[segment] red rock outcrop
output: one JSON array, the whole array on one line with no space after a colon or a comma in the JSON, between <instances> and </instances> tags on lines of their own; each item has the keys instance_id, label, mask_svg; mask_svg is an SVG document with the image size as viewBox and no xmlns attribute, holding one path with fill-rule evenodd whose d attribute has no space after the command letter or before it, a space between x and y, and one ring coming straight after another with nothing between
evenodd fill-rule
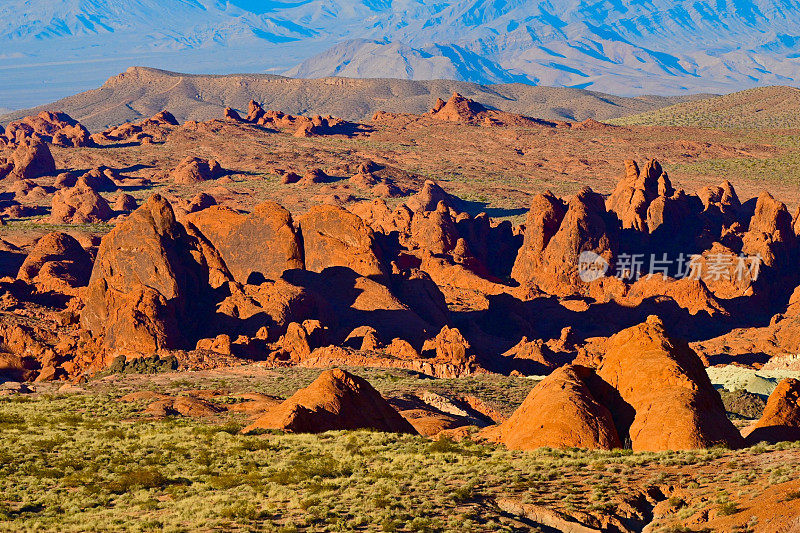
<instances>
[{"instance_id":1,"label":"red rock outcrop","mask_svg":"<svg viewBox=\"0 0 800 533\"><path fill-rule=\"evenodd\" d=\"M435 182L431 180L426 180L421 190L409 198L405 203L412 212L425 211L435 211L441 202L448 208L456 208L456 198L446 192Z\"/></svg>"},{"instance_id":2,"label":"red rock outcrop","mask_svg":"<svg viewBox=\"0 0 800 533\"><path fill-rule=\"evenodd\" d=\"M519 448L582 446L602 448L629 446L635 451L651 451L705 448L720 444L735 447L742 444L741 436L728 419L720 397L712 385L698 356L685 344L667 337L660 319L652 315L645 323L622 331L611 337L605 344L599 367L595 370L578 366L561 367L536 386L523 404L505 424L485 430L485 437Z\"/></svg>"},{"instance_id":3,"label":"red rock outcrop","mask_svg":"<svg viewBox=\"0 0 800 533\"><path fill-rule=\"evenodd\" d=\"M602 196L586 187L568 201L566 210L556 231L552 232L561 210L557 201L545 194L534 199L534 207L538 210L544 205L545 216L531 215L533 224L525 229L527 244L520 249L514 269L517 281L524 285L534 284L553 294L566 295L582 291L587 283L580 278L579 262L582 252L590 252L607 266L609 274L613 274L618 245L615 226L608 216ZM543 250L536 252L542 243L546 243Z\"/></svg>"},{"instance_id":4,"label":"red rock outcrop","mask_svg":"<svg viewBox=\"0 0 800 533\"><path fill-rule=\"evenodd\" d=\"M86 304L81 313L81 325L95 336L102 336L105 349L110 353L134 356L153 353L163 348L179 348L194 343L194 330L202 326L203 291L206 286L207 270L196 261L201 257L196 246L183 227L176 221L170 204L159 195L154 195L102 239L94 265L86 296Z\"/></svg>"},{"instance_id":5,"label":"red rock outcrop","mask_svg":"<svg viewBox=\"0 0 800 533\"><path fill-rule=\"evenodd\" d=\"M322 320L323 324L331 329L333 339L340 342L354 329L361 326L369 326L375 329L379 338L384 339L402 338L418 346L438 330L437 326L424 319L416 311L416 307L424 314L425 307L420 300L410 301L414 306L407 304L394 294L390 286L371 278L360 276L348 268L334 267L325 269L319 274L309 271L294 270L283 273L286 281L305 290L314 295L314 300L317 304L310 314L304 317Z\"/></svg>"},{"instance_id":6,"label":"red rock outcrop","mask_svg":"<svg viewBox=\"0 0 800 533\"><path fill-rule=\"evenodd\" d=\"M225 119L234 121L254 124L281 131L292 130L294 137L310 137L348 132L353 125L342 119L330 115L324 116L318 115L311 117L287 114L280 111L266 110L255 100L251 100L248 104L248 114L243 118L234 110L230 108L225 109L223 115Z\"/></svg>"},{"instance_id":7,"label":"red rock outcrop","mask_svg":"<svg viewBox=\"0 0 800 533\"><path fill-rule=\"evenodd\" d=\"M488 109L481 104L465 97L455 91L446 103L440 97L429 112L434 118L447 121L492 126L512 125L521 126L542 125L555 128L555 123L545 121L502 111Z\"/></svg>"},{"instance_id":8,"label":"red rock outcrop","mask_svg":"<svg viewBox=\"0 0 800 533\"><path fill-rule=\"evenodd\" d=\"M50 223L57 224L82 224L103 222L111 219L115 215L105 199L92 189L85 186L77 186L70 188L58 190L53 198L51 212L49 219Z\"/></svg>"},{"instance_id":9,"label":"red rock outcrop","mask_svg":"<svg viewBox=\"0 0 800 533\"><path fill-rule=\"evenodd\" d=\"M630 305L640 305L644 300L659 297L667 297L673 299L680 308L687 310L692 316L704 312L711 316L719 318L729 315L705 282L688 277L677 279L665 278L661 274L652 276L644 276L629 286L624 298L618 298L619 301L623 301Z\"/></svg>"},{"instance_id":10,"label":"red rock outcrop","mask_svg":"<svg viewBox=\"0 0 800 533\"><path fill-rule=\"evenodd\" d=\"M761 418L752 426L748 428L743 432L749 444L754 444L765 441L772 443L783 441L795 441L800 440L800 380L790 378L782 380L770 395Z\"/></svg>"},{"instance_id":11,"label":"red rock outcrop","mask_svg":"<svg viewBox=\"0 0 800 533\"><path fill-rule=\"evenodd\" d=\"M81 185L92 189L98 192L109 192L116 191L121 180L120 176L111 168L104 166L94 168L75 179L75 183L71 186L76 186Z\"/></svg>"},{"instance_id":12,"label":"red rock outcrop","mask_svg":"<svg viewBox=\"0 0 800 533\"><path fill-rule=\"evenodd\" d=\"M800 241L800 206L797 210L796 214L794 216L794 220L793 225L795 234L798 238Z\"/></svg>"},{"instance_id":13,"label":"red rock outcrop","mask_svg":"<svg viewBox=\"0 0 800 533\"><path fill-rule=\"evenodd\" d=\"M242 431L247 432L257 429L277 429L300 433L317 433L334 430L349 430L365 428L396 433L417 433L411 424L407 421L365 380L340 369L333 369L322 373L311 385L298 391L279 406L270 409L252 424Z\"/></svg>"},{"instance_id":14,"label":"red rock outcrop","mask_svg":"<svg viewBox=\"0 0 800 533\"><path fill-rule=\"evenodd\" d=\"M299 182L303 184L318 184L325 183L329 178L327 174L322 170L318 168L313 168L308 170Z\"/></svg>"},{"instance_id":15,"label":"red rock outcrop","mask_svg":"<svg viewBox=\"0 0 800 533\"><path fill-rule=\"evenodd\" d=\"M113 206L113 210L120 212L128 212L132 211L136 209L138 205L136 199L132 195L125 193L120 193L114 201Z\"/></svg>"},{"instance_id":16,"label":"red rock outcrop","mask_svg":"<svg viewBox=\"0 0 800 533\"><path fill-rule=\"evenodd\" d=\"M763 192L758 198L754 214L750 221L749 227L742 239L742 251L745 255L761 257L765 266L770 267L781 268L786 266L796 246L796 238L792 223L792 218L785 204L776 200L768 192Z\"/></svg>"},{"instance_id":17,"label":"red rock outcrop","mask_svg":"<svg viewBox=\"0 0 800 533\"><path fill-rule=\"evenodd\" d=\"M136 142L141 143L164 142L168 136L179 124L175 117L169 111L164 110L151 117L138 122L126 123L118 126L112 127L98 134L93 135L92 138L95 142L101 143L114 142Z\"/></svg>"},{"instance_id":18,"label":"red rock outcrop","mask_svg":"<svg viewBox=\"0 0 800 533\"><path fill-rule=\"evenodd\" d=\"M512 277L524 285L532 283L536 278L542 264L542 255L549 243L560 227L567 210L566 205L549 190L543 194L535 195L526 218L524 238L522 246L518 252L512 271Z\"/></svg>"},{"instance_id":19,"label":"red rock outcrop","mask_svg":"<svg viewBox=\"0 0 800 533\"><path fill-rule=\"evenodd\" d=\"M573 447L609 450L623 446L609 410L595 399L586 381L592 378L593 373L589 368L568 365L557 369L534 387L525 400L506 422L486 429L481 434L484 438L504 444L511 449L535 449L543 447L565 448Z\"/></svg>"},{"instance_id":20,"label":"red rock outcrop","mask_svg":"<svg viewBox=\"0 0 800 533\"><path fill-rule=\"evenodd\" d=\"M9 160L0 157L0 178L9 175L13 178L20 179L33 179L47 175L54 174L56 170L55 162L49 148L46 143L36 138L25 139L18 143Z\"/></svg>"},{"instance_id":21,"label":"red rock outcrop","mask_svg":"<svg viewBox=\"0 0 800 533\"><path fill-rule=\"evenodd\" d=\"M306 269L319 273L326 268L337 266L346 267L363 276L382 277L388 273L382 263L374 238L373 231L356 215L340 207L329 205L319 205L311 208L308 213L299 217L298 224L303 241Z\"/></svg>"},{"instance_id":22,"label":"red rock outcrop","mask_svg":"<svg viewBox=\"0 0 800 533\"><path fill-rule=\"evenodd\" d=\"M720 444L735 447L741 444L741 437L726 416L726 412L719 395L712 385L698 356L684 343L669 338L660 319L652 315L646 322L620 332L609 339L597 375L612 388L598 398L612 413L621 439L628 439L634 451L649 451L705 448Z\"/></svg>"},{"instance_id":23,"label":"red rock outcrop","mask_svg":"<svg viewBox=\"0 0 800 533\"><path fill-rule=\"evenodd\" d=\"M227 331L233 334L242 334L266 340L273 340L286 331L291 322L303 323L309 316L320 316L326 314L318 312L322 305L318 296L302 287L290 283L283 279L268 281L256 285L228 282L226 286L230 294L216 305L215 330Z\"/></svg>"},{"instance_id":24,"label":"red rock outcrop","mask_svg":"<svg viewBox=\"0 0 800 533\"><path fill-rule=\"evenodd\" d=\"M76 240L68 234L55 232L48 234L39 239L22 264L17 277L22 280L34 284L44 290L50 290L62 292L68 292L72 289L87 285L91 274L92 266L92 260L90 256Z\"/></svg>"},{"instance_id":25,"label":"red rock outcrop","mask_svg":"<svg viewBox=\"0 0 800 533\"><path fill-rule=\"evenodd\" d=\"M475 361L474 356L469 353L471 346L458 329L445 325L438 334L434 338L426 340L423 346L422 351L423 355L433 356L436 362L463 365L474 365Z\"/></svg>"},{"instance_id":26,"label":"red rock outcrop","mask_svg":"<svg viewBox=\"0 0 800 533\"><path fill-rule=\"evenodd\" d=\"M554 352L542 341L537 339L530 340L523 335L523 338L514 346L501 355L513 359L508 364L524 374L533 374L542 375L549 374L552 370L558 366L559 360Z\"/></svg>"},{"instance_id":27,"label":"red rock outcrop","mask_svg":"<svg viewBox=\"0 0 800 533\"><path fill-rule=\"evenodd\" d=\"M237 122L242 122L243 120L239 113L235 110L229 107L226 107L223 112L223 118L231 120Z\"/></svg>"},{"instance_id":28,"label":"red rock outcrop","mask_svg":"<svg viewBox=\"0 0 800 533\"><path fill-rule=\"evenodd\" d=\"M420 357L419 353L415 350L411 344L404 340L399 338L395 338L391 342L384 350L387 354L400 359L414 360Z\"/></svg>"},{"instance_id":29,"label":"red rock outcrop","mask_svg":"<svg viewBox=\"0 0 800 533\"><path fill-rule=\"evenodd\" d=\"M172 182L178 184L192 184L219 178L223 172L218 162L213 159L208 160L196 157L186 156L170 173L169 177Z\"/></svg>"},{"instance_id":30,"label":"red rock outcrop","mask_svg":"<svg viewBox=\"0 0 800 533\"><path fill-rule=\"evenodd\" d=\"M454 379L486 372L479 367L442 363L433 360L387 357L375 352L360 352L344 347L330 345L313 350L311 355L301 361L300 366L311 368L328 368L338 365L378 368L393 368L406 370L441 379Z\"/></svg>"},{"instance_id":31,"label":"red rock outcrop","mask_svg":"<svg viewBox=\"0 0 800 533\"><path fill-rule=\"evenodd\" d=\"M728 225L737 220L738 213L742 206L739 198L733 186L728 180L724 180L719 186L708 186L701 189L697 193L707 213L713 213L722 218L723 222Z\"/></svg>"},{"instance_id":32,"label":"red rock outcrop","mask_svg":"<svg viewBox=\"0 0 800 533\"><path fill-rule=\"evenodd\" d=\"M272 202L266 202L255 207L252 213L244 215L226 207L213 206L187 216L187 221L204 235L219 253L236 281L247 284L252 275L259 277L259 282L263 279L278 279L285 270L303 268L303 252L299 238L295 231L291 214L279 204Z\"/></svg>"},{"instance_id":33,"label":"red rock outcrop","mask_svg":"<svg viewBox=\"0 0 800 533\"><path fill-rule=\"evenodd\" d=\"M606 202L606 208L610 211L616 213L620 220L623 228L630 228L642 231L647 231L648 208L653 201L660 196L670 197L674 192L670 180L657 160L650 160L641 171L635 161L629 160L625 162L626 172L625 178L619 184Z\"/></svg>"},{"instance_id":34,"label":"red rock outcrop","mask_svg":"<svg viewBox=\"0 0 800 533\"><path fill-rule=\"evenodd\" d=\"M65 113L61 112L43 111L35 116L29 116L17 121L9 123L5 131L5 136L9 144L18 144L24 140L36 138L57 146L68 147L89 147L94 145L88 131L77 121Z\"/></svg>"},{"instance_id":35,"label":"red rock outcrop","mask_svg":"<svg viewBox=\"0 0 800 533\"><path fill-rule=\"evenodd\" d=\"M435 211L419 211L414 214L411 225L410 246L435 254L446 254L454 251L459 237L455 222L444 202L439 202Z\"/></svg>"}]
</instances>

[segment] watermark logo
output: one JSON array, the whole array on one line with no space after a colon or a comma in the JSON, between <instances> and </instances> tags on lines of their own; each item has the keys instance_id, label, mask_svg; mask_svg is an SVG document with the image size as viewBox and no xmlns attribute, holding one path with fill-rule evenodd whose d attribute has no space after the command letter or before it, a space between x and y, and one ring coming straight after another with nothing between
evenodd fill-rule
<instances>
[{"instance_id":1,"label":"watermark logo","mask_svg":"<svg viewBox=\"0 0 800 533\"><path fill-rule=\"evenodd\" d=\"M621 279L634 281L644 277L648 279L659 274L665 281L671 272L675 279L685 278L710 282L714 281L755 282L759 277L762 260L760 254L753 256L721 254L716 253L705 256L694 254L686 254L682 253L675 257L671 258L664 254L660 256L640 254L620 254L617 258L615 276Z\"/></svg>"},{"instance_id":2,"label":"watermark logo","mask_svg":"<svg viewBox=\"0 0 800 533\"><path fill-rule=\"evenodd\" d=\"M585 283L589 283L605 276L609 268L609 263L601 256L591 251L584 251L579 255L578 271L580 279Z\"/></svg>"},{"instance_id":3,"label":"watermark logo","mask_svg":"<svg viewBox=\"0 0 800 533\"><path fill-rule=\"evenodd\" d=\"M676 279L685 278L710 282L728 281L735 282L756 282L759 276L763 259L760 255L751 256L716 253L704 255L682 253L675 257L670 257L665 253L660 255L630 254L618 254L615 263L615 271L609 274L623 280L634 281L644 278L649 279L654 276L660 276L665 280L671 276ZM603 257L591 251L584 251L579 255L578 270L579 276L582 281L589 283L603 277L608 273L610 265Z\"/></svg>"}]
</instances>

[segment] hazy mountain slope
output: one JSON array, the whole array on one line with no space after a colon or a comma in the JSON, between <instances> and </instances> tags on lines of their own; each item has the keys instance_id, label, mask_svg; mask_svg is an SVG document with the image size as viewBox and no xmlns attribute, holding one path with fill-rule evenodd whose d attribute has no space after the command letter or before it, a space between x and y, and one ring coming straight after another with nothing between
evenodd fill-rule
<instances>
[{"instance_id":1,"label":"hazy mountain slope","mask_svg":"<svg viewBox=\"0 0 800 533\"><path fill-rule=\"evenodd\" d=\"M413 79L453 78L484 83L518 81L547 85L585 87L615 94L674 94L694 92L724 93L765 84L796 85L800 79L800 0L649 0L643 3L614 0L465 0L438 2L426 0L75 0L4 0L0 5L0 108L29 105L86 89L135 63L188 72L285 72L312 77L338 74L362 77L386 76Z\"/></svg>"},{"instance_id":2,"label":"hazy mountain slope","mask_svg":"<svg viewBox=\"0 0 800 533\"><path fill-rule=\"evenodd\" d=\"M181 120L220 118L225 107L246 108L249 99L257 99L266 107L294 113L331 114L354 120L364 119L379 110L418 113L427 111L438 97L447 98L454 90L492 107L548 119L582 120L591 117L601 120L653 110L693 97L661 97L655 96L628 98L575 89L538 87L522 84L481 85L449 80L416 81L392 79L296 79L267 75L189 75L137 67L110 79L101 87L36 108L17 112L0 118L3 122L46 109L63 110L93 130L154 114L167 108Z\"/></svg>"},{"instance_id":3,"label":"hazy mountain slope","mask_svg":"<svg viewBox=\"0 0 800 533\"><path fill-rule=\"evenodd\" d=\"M778 86L753 89L699 101L681 103L642 114L638 114L614 120L615 124L634 125L691 126L723 128L800 128L800 88Z\"/></svg>"},{"instance_id":4,"label":"hazy mountain slope","mask_svg":"<svg viewBox=\"0 0 800 533\"><path fill-rule=\"evenodd\" d=\"M403 44L358 39L345 42L309 59L284 73L287 77L314 78L334 76L357 78L365 77L388 78L392 77L410 79L450 79L480 83L506 83L517 82L533 84L531 77L521 73L514 74L481 56L457 45L442 45L436 44L417 49Z\"/></svg>"}]
</instances>

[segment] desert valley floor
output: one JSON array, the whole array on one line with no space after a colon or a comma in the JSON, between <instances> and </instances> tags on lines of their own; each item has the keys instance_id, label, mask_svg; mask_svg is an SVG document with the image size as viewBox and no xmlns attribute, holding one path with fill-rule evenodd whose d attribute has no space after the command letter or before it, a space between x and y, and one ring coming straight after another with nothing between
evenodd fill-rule
<instances>
[{"instance_id":1,"label":"desert valley floor","mask_svg":"<svg viewBox=\"0 0 800 533\"><path fill-rule=\"evenodd\" d=\"M424 114L377 112L368 120L292 115L244 102L208 121L178 121L168 108L151 118L91 131L57 108L5 124L0 135L0 530L43 531L694 531L800 532L800 134L794 113L774 123L750 122L743 112L726 122L718 114L732 98L701 100L602 122L545 120L491 108L455 93ZM762 108L755 99L785 95L785 90L748 93L747 109Z\"/></svg>"}]
</instances>

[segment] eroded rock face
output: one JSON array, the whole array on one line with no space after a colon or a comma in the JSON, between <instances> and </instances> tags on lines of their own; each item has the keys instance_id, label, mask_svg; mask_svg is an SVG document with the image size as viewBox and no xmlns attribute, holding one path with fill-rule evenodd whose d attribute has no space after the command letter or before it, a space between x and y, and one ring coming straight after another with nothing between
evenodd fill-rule
<instances>
[{"instance_id":1,"label":"eroded rock face","mask_svg":"<svg viewBox=\"0 0 800 533\"><path fill-rule=\"evenodd\" d=\"M82 224L103 222L111 219L115 215L107 201L94 190L84 185L58 190L53 197L51 213L49 220L54 224Z\"/></svg>"},{"instance_id":2,"label":"eroded rock face","mask_svg":"<svg viewBox=\"0 0 800 533\"><path fill-rule=\"evenodd\" d=\"M145 143L162 142L166 140L168 136L179 124L175 117L169 112L164 110L151 117L138 122L127 123L117 126L112 127L98 134L93 135L92 138L95 142L111 142L116 141Z\"/></svg>"},{"instance_id":3,"label":"eroded rock face","mask_svg":"<svg viewBox=\"0 0 800 533\"><path fill-rule=\"evenodd\" d=\"M210 180L216 179L222 175L222 169L219 163L213 159L208 160L201 158L189 156L182 160L170 174L170 179L177 184L192 184Z\"/></svg>"},{"instance_id":4,"label":"eroded rock face","mask_svg":"<svg viewBox=\"0 0 800 533\"><path fill-rule=\"evenodd\" d=\"M388 274L380 258L372 230L356 215L338 206L318 205L297 220L303 240L306 270L320 272L326 268L338 266L349 268L360 275L368 277L382 277Z\"/></svg>"},{"instance_id":5,"label":"eroded rock face","mask_svg":"<svg viewBox=\"0 0 800 533\"><path fill-rule=\"evenodd\" d=\"M409 198L406 202L407 207L413 212L426 211L435 211L441 202L448 208L455 208L456 201L454 197L446 192L435 182L431 180L426 180L423 185L423 188L417 193Z\"/></svg>"},{"instance_id":6,"label":"eroded rock face","mask_svg":"<svg viewBox=\"0 0 800 533\"><path fill-rule=\"evenodd\" d=\"M137 207L137 202L135 198L131 195L126 193L120 193L116 198L113 205L113 210L121 212L127 212L135 210Z\"/></svg>"},{"instance_id":7,"label":"eroded rock face","mask_svg":"<svg viewBox=\"0 0 800 533\"><path fill-rule=\"evenodd\" d=\"M446 254L454 251L459 237L455 222L444 202L440 202L434 212L418 211L413 217L411 225L411 244L423 250L435 254Z\"/></svg>"},{"instance_id":8,"label":"eroded rock face","mask_svg":"<svg viewBox=\"0 0 800 533\"><path fill-rule=\"evenodd\" d=\"M207 238L220 254L235 280L241 283L253 282L257 284L264 279L278 279L285 270L303 268L303 254L299 238L295 231L291 214L283 207L273 202L266 202L258 206L249 214L242 214L228 208L216 206L193 213L187 217L187 221L194 226Z\"/></svg>"},{"instance_id":9,"label":"eroded rock face","mask_svg":"<svg viewBox=\"0 0 800 533\"><path fill-rule=\"evenodd\" d=\"M159 195L154 195L102 239L88 288L85 306L81 314L81 325L95 335L103 337L104 346L110 353L128 355L151 354L163 348L177 348L194 345L195 329L202 325L208 272L202 262L202 255L195 243L176 220L170 204Z\"/></svg>"},{"instance_id":10,"label":"eroded rock face","mask_svg":"<svg viewBox=\"0 0 800 533\"><path fill-rule=\"evenodd\" d=\"M67 291L74 288L87 285L89 280L92 268L92 261L90 256L74 238L64 233L55 232L46 235L39 240L23 262L17 277L22 280L32 283L46 290Z\"/></svg>"},{"instance_id":11,"label":"eroded rock face","mask_svg":"<svg viewBox=\"0 0 800 533\"><path fill-rule=\"evenodd\" d=\"M781 441L791 441L800 440L800 380L788 378L781 381L770 396L762 416L756 424L745 431L748 444L754 444L765 441L773 443Z\"/></svg>"},{"instance_id":12,"label":"eroded rock face","mask_svg":"<svg viewBox=\"0 0 800 533\"><path fill-rule=\"evenodd\" d=\"M315 314L304 318L319 319L332 330L334 339L343 340L355 327L368 326L373 328L381 339L403 338L419 347L424 340L433 334L435 326L425 320L411 307L399 299L388 286L373 279L357 275L352 269L341 267L330 267L319 273L296 270L286 272L283 277L293 285L301 287L315 296L315 301L322 303L314 310Z\"/></svg>"},{"instance_id":13,"label":"eroded rock face","mask_svg":"<svg viewBox=\"0 0 800 533\"><path fill-rule=\"evenodd\" d=\"M416 434L416 430L367 382L361 378L339 369L324 371L309 387L300 390L280 405L269 410L243 431L247 432L257 429L277 429L300 433L316 433L333 430L349 430L366 428L389 432Z\"/></svg>"},{"instance_id":14,"label":"eroded rock face","mask_svg":"<svg viewBox=\"0 0 800 533\"><path fill-rule=\"evenodd\" d=\"M473 364L475 359L470 353L471 346L458 329L444 325L436 337L425 341L423 348L423 354L431 353L437 362L454 364L459 365L466 365Z\"/></svg>"},{"instance_id":15,"label":"eroded rock face","mask_svg":"<svg viewBox=\"0 0 800 533\"><path fill-rule=\"evenodd\" d=\"M558 368L534 389L518 411L503 425L487 430L485 437L519 448L582 446L598 448L629 447L636 451L678 450L704 448L720 444L735 448L742 444L741 436L728 419L720 397L712 385L698 356L685 344L668 337L659 318L651 315L646 322L619 332L607 341L599 367L595 370L573 365Z\"/></svg>"},{"instance_id":16,"label":"eroded rock face","mask_svg":"<svg viewBox=\"0 0 800 533\"><path fill-rule=\"evenodd\" d=\"M11 156L10 162L10 175L15 178L22 179L33 179L47 175L54 174L56 170L55 162L49 148L46 143L36 138L23 140L19 143Z\"/></svg>"},{"instance_id":17,"label":"eroded rock face","mask_svg":"<svg viewBox=\"0 0 800 533\"><path fill-rule=\"evenodd\" d=\"M800 240L800 208L798 208L798 209L794 216L794 220L793 225L795 234Z\"/></svg>"},{"instance_id":18,"label":"eroded rock face","mask_svg":"<svg viewBox=\"0 0 800 533\"><path fill-rule=\"evenodd\" d=\"M88 147L94 145L88 131L78 122L65 113L61 112L43 111L35 116L29 116L9 124L5 132L6 137L9 144L15 144L27 139L37 138L55 145L65 147Z\"/></svg>"},{"instance_id":19,"label":"eroded rock face","mask_svg":"<svg viewBox=\"0 0 800 533\"><path fill-rule=\"evenodd\" d=\"M652 315L645 323L622 331L610 338L597 375L611 387L599 398L613 413L620 438L629 441L632 448L637 451L673 450L707 448L719 444L735 447L741 445L741 438L727 417L720 397L711 383L700 359L686 344L669 338L660 319Z\"/></svg>"},{"instance_id":20,"label":"eroded rock face","mask_svg":"<svg viewBox=\"0 0 800 533\"><path fill-rule=\"evenodd\" d=\"M752 256L760 255L765 266L778 268L786 266L796 246L796 238L792 224L792 218L785 204L776 200L768 192L763 192L758 198L754 214L750 221L749 229L744 235L742 240L743 244L742 250L744 254Z\"/></svg>"},{"instance_id":21,"label":"eroded rock face","mask_svg":"<svg viewBox=\"0 0 800 533\"><path fill-rule=\"evenodd\" d=\"M459 122L490 127L508 125L532 126L537 125L551 127L556 127L555 123L545 121L507 112L488 109L481 104L454 92L446 103L440 97L430 110L429 115L436 119L452 122Z\"/></svg>"},{"instance_id":22,"label":"eroded rock face","mask_svg":"<svg viewBox=\"0 0 800 533\"><path fill-rule=\"evenodd\" d=\"M566 211L562 218L560 214L561 209L556 201L544 195L535 199L534 203L537 208L544 207L544 216L532 215L532 226L526 229L526 239L529 245L524 244L518 255L514 270L520 283L529 284L533 283L554 294L568 294L579 292L586 283L579 278L579 260L582 252L590 252L602 258L608 265L609 273L613 273L618 245L616 227L606 212L603 197L588 188L584 188L568 202ZM547 239L560 216L561 220L556 231ZM545 243L544 249L537 254L538 247Z\"/></svg>"},{"instance_id":23,"label":"eroded rock face","mask_svg":"<svg viewBox=\"0 0 800 533\"><path fill-rule=\"evenodd\" d=\"M660 196L669 198L674 192L670 180L657 160L650 160L641 171L635 161L630 160L625 162L626 172L625 178L618 184L615 190L606 202L606 206L609 211L616 213L622 224L623 229L629 228L644 231L648 231L648 208L653 201Z\"/></svg>"},{"instance_id":24,"label":"eroded rock face","mask_svg":"<svg viewBox=\"0 0 800 533\"><path fill-rule=\"evenodd\" d=\"M733 186L728 180L724 180L719 186L708 186L701 189L697 193L707 213L715 213L722 218L723 222L728 225L737 220L739 210L741 209L741 202Z\"/></svg>"},{"instance_id":25,"label":"eroded rock face","mask_svg":"<svg viewBox=\"0 0 800 533\"><path fill-rule=\"evenodd\" d=\"M113 170L105 166L101 166L92 169L81 176L77 177L73 186L81 186L90 188L97 192L109 192L116 191L118 188L116 181L120 181L119 175Z\"/></svg>"},{"instance_id":26,"label":"eroded rock face","mask_svg":"<svg viewBox=\"0 0 800 533\"><path fill-rule=\"evenodd\" d=\"M585 367L568 365L555 370L533 389L522 404L505 423L484 430L483 436L493 441L505 444L509 449L535 449L543 447L565 448L572 447L608 450L622 446L609 410L595 399L586 381L593 377L593 371Z\"/></svg>"},{"instance_id":27,"label":"eroded rock face","mask_svg":"<svg viewBox=\"0 0 800 533\"><path fill-rule=\"evenodd\" d=\"M523 284L528 284L536 279L537 271L541 266L543 252L560 227L567 210L566 205L549 190L534 197L526 219L524 238L523 244L518 253L512 272L512 277Z\"/></svg>"}]
</instances>

